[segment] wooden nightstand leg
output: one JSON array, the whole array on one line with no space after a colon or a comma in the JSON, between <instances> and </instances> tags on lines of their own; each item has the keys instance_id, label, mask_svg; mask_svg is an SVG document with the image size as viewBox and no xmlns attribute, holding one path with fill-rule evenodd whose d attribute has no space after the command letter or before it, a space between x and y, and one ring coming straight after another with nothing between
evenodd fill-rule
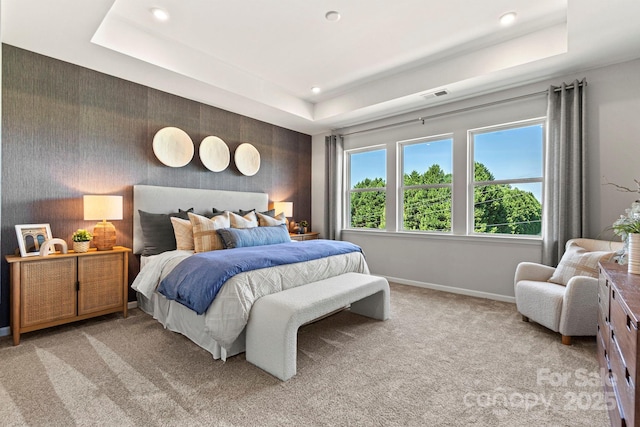
<instances>
[{"instance_id":1,"label":"wooden nightstand leg","mask_svg":"<svg viewBox=\"0 0 640 427\"><path fill-rule=\"evenodd\" d=\"M10 325L12 333L14 346L20 344L20 263L11 263L11 306L12 304Z\"/></svg>"},{"instance_id":2,"label":"wooden nightstand leg","mask_svg":"<svg viewBox=\"0 0 640 427\"><path fill-rule=\"evenodd\" d=\"M129 288L128 281L128 253L124 251L123 255L124 259L123 274L123 316L125 319L128 315L128 286Z\"/></svg>"}]
</instances>

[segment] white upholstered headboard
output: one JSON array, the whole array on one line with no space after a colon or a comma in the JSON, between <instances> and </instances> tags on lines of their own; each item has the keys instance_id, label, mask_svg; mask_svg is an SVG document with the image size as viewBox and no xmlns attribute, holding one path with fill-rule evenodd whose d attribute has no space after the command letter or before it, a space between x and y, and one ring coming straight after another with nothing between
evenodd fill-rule
<instances>
[{"instance_id":1,"label":"white upholstered headboard","mask_svg":"<svg viewBox=\"0 0 640 427\"><path fill-rule=\"evenodd\" d=\"M167 187L144 185L133 185L133 250L137 255L143 251L143 237L138 210L153 213L169 213L176 212L180 209L186 210L193 207L195 213L211 213L213 208L220 210L236 210L241 209L246 210L255 209L259 211L264 211L268 209L268 194L264 193L242 192L219 190Z\"/></svg>"}]
</instances>

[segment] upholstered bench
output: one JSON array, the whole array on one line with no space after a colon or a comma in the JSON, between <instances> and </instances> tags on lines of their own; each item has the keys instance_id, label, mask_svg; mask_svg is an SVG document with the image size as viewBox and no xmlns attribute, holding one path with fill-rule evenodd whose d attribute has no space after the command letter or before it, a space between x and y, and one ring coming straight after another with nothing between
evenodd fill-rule
<instances>
[{"instance_id":1,"label":"upholstered bench","mask_svg":"<svg viewBox=\"0 0 640 427\"><path fill-rule=\"evenodd\" d=\"M389 294L389 284L385 278L357 273L348 273L311 283L262 297L253 303L246 330L246 360L280 379L285 381L296 374L297 336L298 328L302 325L350 305L350 310L355 313L380 320L388 320L390 311Z\"/></svg>"}]
</instances>

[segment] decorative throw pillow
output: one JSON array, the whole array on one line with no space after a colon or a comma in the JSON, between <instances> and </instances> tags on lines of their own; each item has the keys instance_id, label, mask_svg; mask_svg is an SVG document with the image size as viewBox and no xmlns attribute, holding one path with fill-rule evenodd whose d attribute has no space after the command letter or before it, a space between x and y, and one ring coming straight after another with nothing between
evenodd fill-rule
<instances>
[{"instance_id":1,"label":"decorative throw pillow","mask_svg":"<svg viewBox=\"0 0 640 427\"><path fill-rule=\"evenodd\" d=\"M184 219L188 219L187 214L194 209L190 209L187 211L179 210L178 213L165 214L149 213L138 209L143 237L143 250L141 254L144 256L156 255L168 251L176 249L176 243L173 229L170 218L175 217Z\"/></svg>"},{"instance_id":2,"label":"decorative throw pillow","mask_svg":"<svg viewBox=\"0 0 640 427\"><path fill-rule=\"evenodd\" d=\"M200 215L189 213L189 219L193 228L193 236L195 252L204 252L214 250L224 249L222 241L216 231L218 229L230 227L229 215L225 213L214 217L210 219Z\"/></svg>"},{"instance_id":3,"label":"decorative throw pillow","mask_svg":"<svg viewBox=\"0 0 640 427\"><path fill-rule=\"evenodd\" d=\"M216 230L221 238L226 249L230 249L243 247L269 245L283 243L291 242L290 237L285 225L279 225L277 226L257 227L251 228L239 229L229 228Z\"/></svg>"},{"instance_id":4,"label":"decorative throw pillow","mask_svg":"<svg viewBox=\"0 0 640 427\"><path fill-rule=\"evenodd\" d=\"M194 250L193 228L190 220L188 220L172 217L171 221L174 231L175 238L176 242L176 249L181 250Z\"/></svg>"},{"instance_id":5,"label":"decorative throw pillow","mask_svg":"<svg viewBox=\"0 0 640 427\"><path fill-rule=\"evenodd\" d=\"M258 222L257 217L254 211L250 211L250 212L243 216L241 216L232 212L229 212L229 216L230 222L232 228L251 228L258 227Z\"/></svg>"},{"instance_id":6,"label":"decorative throw pillow","mask_svg":"<svg viewBox=\"0 0 640 427\"><path fill-rule=\"evenodd\" d=\"M553 275L548 281L554 283L566 286L569 280L575 276L581 276L598 277L598 262L603 261L609 261L615 255L615 251L599 251L589 252L575 243L571 243L563 255Z\"/></svg>"},{"instance_id":7,"label":"decorative throw pillow","mask_svg":"<svg viewBox=\"0 0 640 427\"><path fill-rule=\"evenodd\" d=\"M274 217L258 212L256 214L258 218L259 226L274 226L284 224L286 224L286 218L284 213L280 213L280 214Z\"/></svg>"}]
</instances>

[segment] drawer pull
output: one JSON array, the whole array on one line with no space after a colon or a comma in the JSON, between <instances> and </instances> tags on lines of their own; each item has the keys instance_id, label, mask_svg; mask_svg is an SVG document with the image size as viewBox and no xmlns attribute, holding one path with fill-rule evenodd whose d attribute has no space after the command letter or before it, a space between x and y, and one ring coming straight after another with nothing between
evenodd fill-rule
<instances>
[{"instance_id":1,"label":"drawer pull","mask_svg":"<svg viewBox=\"0 0 640 427\"><path fill-rule=\"evenodd\" d=\"M616 292L614 291L616 290L612 290L611 294L611 298L614 299L615 299Z\"/></svg>"},{"instance_id":2,"label":"drawer pull","mask_svg":"<svg viewBox=\"0 0 640 427\"><path fill-rule=\"evenodd\" d=\"M629 331L631 330L631 320L628 314L626 317L626 326Z\"/></svg>"},{"instance_id":3,"label":"drawer pull","mask_svg":"<svg viewBox=\"0 0 640 427\"><path fill-rule=\"evenodd\" d=\"M631 381L629 372L627 368L625 366L625 379L627 383L628 387L629 386L631 385Z\"/></svg>"}]
</instances>

